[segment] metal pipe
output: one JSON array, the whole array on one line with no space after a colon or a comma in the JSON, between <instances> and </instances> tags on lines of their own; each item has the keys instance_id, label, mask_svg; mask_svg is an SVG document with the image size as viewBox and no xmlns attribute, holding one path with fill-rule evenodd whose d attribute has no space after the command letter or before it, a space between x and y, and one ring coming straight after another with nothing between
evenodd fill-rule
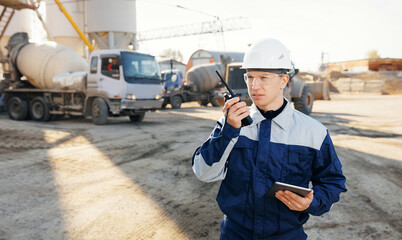
<instances>
[{"instance_id":1,"label":"metal pipe","mask_svg":"<svg viewBox=\"0 0 402 240\"><path fill-rule=\"evenodd\" d=\"M110 49L114 49L115 48L114 39L114 33L112 32L108 32L109 47Z\"/></svg>"},{"instance_id":2,"label":"metal pipe","mask_svg":"<svg viewBox=\"0 0 402 240\"><path fill-rule=\"evenodd\" d=\"M87 12L86 1L83 1L83 16L84 20L83 18L84 24L84 34L87 38L88 37L87 24ZM85 46L83 47L84 49L84 55L85 59L88 59L88 49L85 48Z\"/></svg>"},{"instance_id":3,"label":"metal pipe","mask_svg":"<svg viewBox=\"0 0 402 240\"><path fill-rule=\"evenodd\" d=\"M68 20L72 25L81 38L85 43L88 47L90 51L93 51L94 49L92 45L90 44L88 40L76 24L72 18L66 10L62 4L59 0L55 0L55 2L58 6L59 8L64 14Z\"/></svg>"}]
</instances>

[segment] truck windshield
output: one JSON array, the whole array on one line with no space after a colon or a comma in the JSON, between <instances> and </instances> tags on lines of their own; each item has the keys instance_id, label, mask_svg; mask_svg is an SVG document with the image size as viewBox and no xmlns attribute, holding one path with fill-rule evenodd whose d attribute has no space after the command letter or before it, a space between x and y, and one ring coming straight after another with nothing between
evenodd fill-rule
<instances>
[{"instance_id":1,"label":"truck windshield","mask_svg":"<svg viewBox=\"0 0 402 240\"><path fill-rule=\"evenodd\" d=\"M122 57L124 76L126 81L130 83L151 83L160 84L161 77L158 65L154 57L152 56L142 54L138 53L128 52L122 52Z\"/></svg>"},{"instance_id":2,"label":"truck windshield","mask_svg":"<svg viewBox=\"0 0 402 240\"><path fill-rule=\"evenodd\" d=\"M245 82L244 81L244 75L246 72L246 70L245 69L241 69L240 66L232 66L227 70L229 71L228 80L228 85L233 89L247 89L247 86Z\"/></svg>"},{"instance_id":3,"label":"truck windshield","mask_svg":"<svg viewBox=\"0 0 402 240\"><path fill-rule=\"evenodd\" d=\"M177 81L177 75L176 73L172 73L168 72L170 73L163 73L162 75L162 79L165 80L165 84L168 84L173 83Z\"/></svg>"}]
</instances>

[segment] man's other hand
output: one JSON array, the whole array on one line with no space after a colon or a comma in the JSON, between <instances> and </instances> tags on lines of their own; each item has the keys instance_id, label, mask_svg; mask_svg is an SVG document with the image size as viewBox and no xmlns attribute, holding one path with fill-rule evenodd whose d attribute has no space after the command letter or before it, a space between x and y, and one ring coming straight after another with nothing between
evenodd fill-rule
<instances>
[{"instance_id":1,"label":"man's other hand","mask_svg":"<svg viewBox=\"0 0 402 240\"><path fill-rule=\"evenodd\" d=\"M313 200L313 191L310 192L306 197L302 197L292 192L287 190L283 191L279 190L281 191L276 192L275 196L286 205L290 209L296 211L303 211L307 209L310 205Z\"/></svg>"}]
</instances>

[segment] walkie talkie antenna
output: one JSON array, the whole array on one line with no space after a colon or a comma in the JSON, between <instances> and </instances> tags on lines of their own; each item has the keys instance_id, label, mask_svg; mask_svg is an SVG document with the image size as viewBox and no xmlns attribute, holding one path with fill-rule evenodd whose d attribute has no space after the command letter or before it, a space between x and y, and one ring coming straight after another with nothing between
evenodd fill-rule
<instances>
[{"instance_id":1,"label":"walkie talkie antenna","mask_svg":"<svg viewBox=\"0 0 402 240\"><path fill-rule=\"evenodd\" d=\"M224 85L231 95L233 97L237 95L230 89L230 88L224 80L223 78L217 70L216 72L217 74Z\"/></svg>"}]
</instances>

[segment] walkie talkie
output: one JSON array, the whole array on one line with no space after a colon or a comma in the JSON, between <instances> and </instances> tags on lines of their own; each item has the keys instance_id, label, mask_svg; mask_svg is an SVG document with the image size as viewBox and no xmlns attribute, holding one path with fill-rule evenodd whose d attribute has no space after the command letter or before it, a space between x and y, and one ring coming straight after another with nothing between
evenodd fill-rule
<instances>
[{"instance_id":1,"label":"walkie talkie","mask_svg":"<svg viewBox=\"0 0 402 240\"><path fill-rule=\"evenodd\" d=\"M235 97L238 97L236 93L234 93L224 80L218 71L216 71L216 72L219 77L221 81L229 92L230 94L230 96L226 94L225 96L224 94L225 100L225 102ZM249 115L241 120L242 124L242 126L246 126L250 125L253 121L251 117ZM239 97L239 102L241 102L241 100Z\"/></svg>"}]
</instances>

